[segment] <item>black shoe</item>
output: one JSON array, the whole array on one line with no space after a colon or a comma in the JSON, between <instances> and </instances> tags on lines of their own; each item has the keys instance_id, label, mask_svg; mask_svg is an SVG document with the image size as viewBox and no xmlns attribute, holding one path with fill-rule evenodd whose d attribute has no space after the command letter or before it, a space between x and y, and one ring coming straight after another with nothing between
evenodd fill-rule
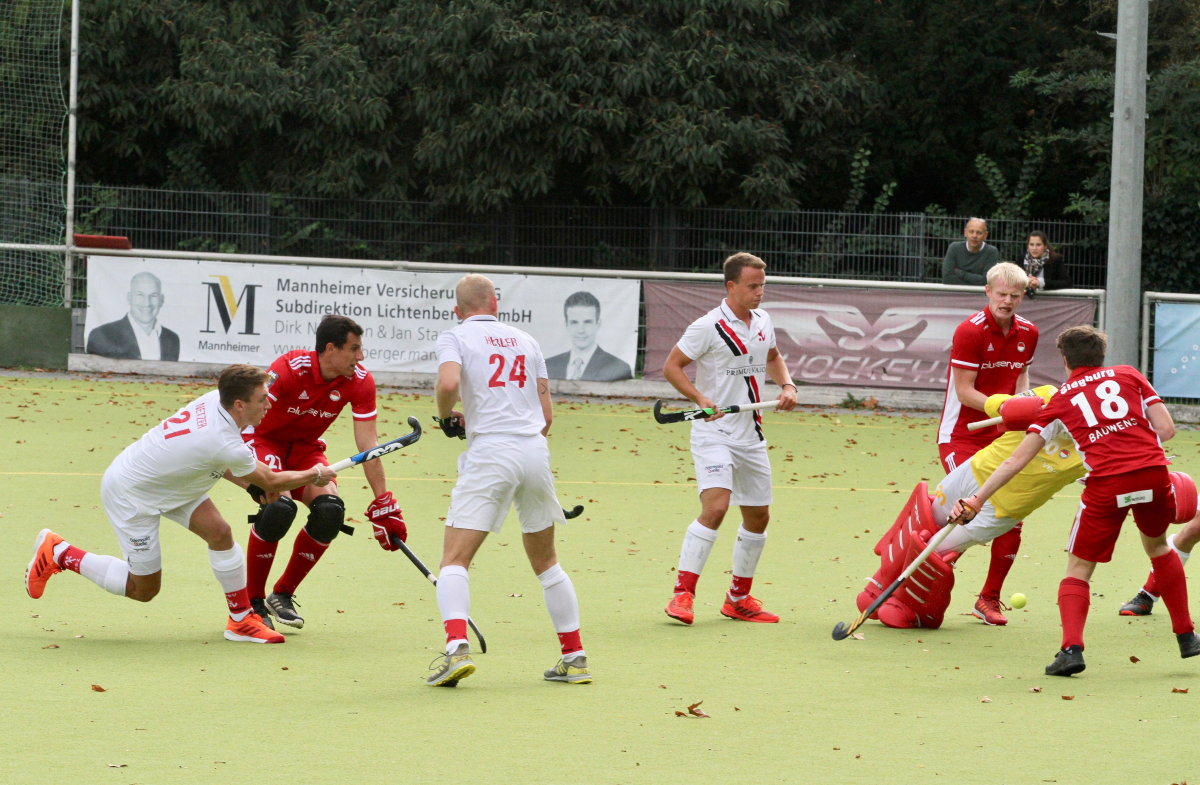
<instances>
[{"instance_id":1,"label":"black shoe","mask_svg":"<svg viewBox=\"0 0 1200 785\"><path fill-rule=\"evenodd\" d=\"M1151 615L1155 600L1148 593L1143 590L1139 590L1138 594L1132 599L1120 608L1119 615L1126 616L1142 616Z\"/></svg>"},{"instance_id":2,"label":"black shoe","mask_svg":"<svg viewBox=\"0 0 1200 785\"><path fill-rule=\"evenodd\" d=\"M1180 634L1176 636L1180 648L1181 658L1188 658L1200 655L1200 637L1193 631L1188 633Z\"/></svg>"},{"instance_id":3,"label":"black shoe","mask_svg":"<svg viewBox=\"0 0 1200 785\"><path fill-rule=\"evenodd\" d=\"M1045 673L1050 676L1071 676L1085 670L1086 666L1084 662L1081 646L1074 645L1061 650L1056 654L1054 662L1046 666Z\"/></svg>"},{"instance_id":4,"label":"black shoe","mask_svg":"<svg viewBox=\"0 0 1200 785\"><path fill-rule=\"evenodd\" d=\"M294 595L275 592L266 598L265 603L271 614L282 624L298 629L304 627L304 619L296 612Z\"/></svg>"},{"instance_id":5,"label":"black shoe","mask_svg":"<svg viewBox=\"0 0 1200 785\"><path fill-rule=\"evenodd\" d=\"M252 612L260 616L264 625L270 629L274 630L275 628L270 616L269 612L264 599L260 598L251 600Z\"/></svg>"}]
</instances>

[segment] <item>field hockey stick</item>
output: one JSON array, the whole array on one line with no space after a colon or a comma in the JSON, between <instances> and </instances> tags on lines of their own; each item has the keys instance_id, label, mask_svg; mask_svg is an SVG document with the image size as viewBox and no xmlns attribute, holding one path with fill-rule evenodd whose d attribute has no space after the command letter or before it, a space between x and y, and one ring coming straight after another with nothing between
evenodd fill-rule
<instances>
[{"instance_id":1,"label":"field hockey stick","mask_svg":"<svg viewBox=\"0 0 1200 785\"><path fill-rule=\"evenodd\" d=\"M705 408L675 412L667 414L662 414L663 400L657 400L654 406L654 417L659 424L677 423L710 417L719 411L728 414L734 414L740 412L774 409L779 404L778 400L747 404L736 404L715 409L711 408Z\"/></svg>"},{"instance_id":2,"label":"field hockey stick","mask_svg":"<svg viewBox=\"0 0 1200 785\"><path fill-rule=\"evenodd\" d=\"M395 535L391 535L390 542L402 551L424 576L428 580L436 587L438 581L424 564L406 544L405 542ZM487 653L486 641L474 621L468 617L468 624L478 640L481 653Z\"/></svg>"},{"instance_id":3,"label":"field hockey stick","mask_svg":"<svg viewBox=\"0 0 1200 785\"><path fill-rule=\"evenodd\" d=\"M417 418L411 416L406 420L413 431L406 435L377 446L337 462L328 467L331 472L336 473L371 460L377 459L385 455L402 449L418 441L422 434L421 426Z\"/></svg>"},{"instance_id":4,"label":"field hockey stick","mask_svg":"<svg viewBox=\"0 0 1200 785\"><path fill-rule=\"evenodd\" d=\"M838 622L832 632L832 640L839 641L845 639L853 633L875 613L881 605L895 593L899 588L927 559L958 524L954 522L950 522L937 533L909 567L874 600L857 618L848 628L844 622Z\"/></svg>"},{"instance_id":5,"label":"field hockey stick","mask_svg":"<svg viewBox=\"0 0 1200 785\"><path fill-rule=\"evenodd\" d=\"M974 431L993 426L1003 424L1003 416L999 416L970 423L966 426L968 431Z\"/></svg>"}]
</instances>

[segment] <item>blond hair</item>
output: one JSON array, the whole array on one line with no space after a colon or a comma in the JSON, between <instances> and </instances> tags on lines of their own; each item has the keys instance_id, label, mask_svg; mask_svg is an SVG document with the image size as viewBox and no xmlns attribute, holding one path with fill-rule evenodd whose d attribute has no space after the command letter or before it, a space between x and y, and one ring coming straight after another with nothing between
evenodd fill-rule
<instances>
[{"instance_id":1,"label":"blond hair","mask_svg":"<svg viewBox=\"0 0 1200 785\"><path fill-rule=\"evenodd\" d=\"M456 303L461 314L465 316L474 313L487 312L490 308L492 300L496 295L494 284L486 276L479 274L468 274L461 279L456 286Z\"/></svg>"},{"instance_id":2,"label":"blond hair","mask_svg":"<svg viewBox=\"0 0 1200 785\"><path fill-rule=\"evenodd\" d=\"M997 283L1006 284L1024 290L1028 285L1028 276L1022 268L1011 262L1000 262L990 268L986 275L987 286L991 287Z\"/></svg>"}]
</instances>

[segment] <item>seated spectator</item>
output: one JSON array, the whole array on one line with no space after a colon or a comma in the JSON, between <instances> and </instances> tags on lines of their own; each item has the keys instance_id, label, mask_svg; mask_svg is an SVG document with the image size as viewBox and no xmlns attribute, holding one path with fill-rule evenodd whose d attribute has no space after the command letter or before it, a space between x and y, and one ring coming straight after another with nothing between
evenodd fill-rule
<instances>
[{"instance_id":1,"label":"seated spectator","mask_svg":"<svg viewBox=\"0 0 1200 785\"><path fill-rule=\"evenodd\" d=\"M964 229L965 241L958 241L950 244L943 262L942 283L949 285L985 285L988 270L999 262L999 252L995 246L988 245L985 241L988 235L986 221L980 218L970 218Z\"/></svg>"},{"instance_id":2,"label":"seated spectator","mask_svg":"<svg viewBox=\"0 0 1200 785\"><path fill-rule=\"evenodd\" d=\"M1029 278L1027 293L1031 297L1038 291L1072 288L1073 284L1066 270L1063 258L1050 245L1045 233L1039 230L1030 233L1028 237L1027 252L1024 258L1023 267Z\"/></svg>"}]
</instances>

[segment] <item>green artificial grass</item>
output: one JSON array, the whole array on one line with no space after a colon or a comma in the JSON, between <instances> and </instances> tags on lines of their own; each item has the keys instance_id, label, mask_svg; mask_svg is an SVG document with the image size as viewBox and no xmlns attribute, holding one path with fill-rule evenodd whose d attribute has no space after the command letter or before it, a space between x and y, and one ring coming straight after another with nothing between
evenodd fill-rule
<instances>
[{"instance_id":1,"label":"green artificial grass","mask_svg":"<svg viewBox=\"0 0 1200 785\"><path fill-rule=\"evenodd\" d=\"M297 593L308 625L278 647L224 642L224 603L198 538L163 520L164 591L149 605L115 598L73 573L53 577L42 600L29 600L20 582L37 530L49 526L85 550L120 555L99 501L99 477L118 451L206 387L8 377L0 381L0 441L6 453L0 509L7 545L0 557L3 688L0 692L0 782L7 783L581 783L1176 783L1200 778L1192 748L1200 698L1200 660L1181 661L1164 608L1145 619L1123 619L1115 612L1140 586L1149 565L1132 531L1125 532L1113 563L1098 568L1087 634L1087 672L1067 680L1042 675L1060 642L1055 594L1065 566L1064 546L1079 493L1073 487L1030 518L1005 593L1024 592L1030 603L1003 628L987 628L968 614L987 567L988 550L975 548L959 562L954 600L942 630L895 631L868 622L864 640L831 641L831 627L856 615L854 597L879 562L870 550L921 478L939 479L933 418L870 415L768 414L763 418L775 471L774 519L753 592L783 618L778 626L733 622L718 616L737 520L732 512L700 582L696 625L687 629L664 616L683 532L698 511L686 425L657 426L645 406L557 404L551 446L563 505L585 504L585 514L559 531L559 555L578 592L593 685L546 684L540 674L558 660L557 641L521 547L516 516L484 545L472 570L472 615L486 634L490 652L476 656L478 671L454 690L426 688L422 682L444 639L433 590L401 554L381 551L362 518L370 497L358 469L342 473L340 487L359 534L339 538ZM430 430L416 446L384 459L416 552L435 569L460 442ZM427 423L434 410L429 396L392 395L381 399L381 430L391 438L405 432L410 413ZM244 545L253 504L244 492L222 481L211 494ZM1196 432L1183 432L1171 445L1179 467L1200 477ZM331 461L354 452L348 416L327 434ZM281 572L302 517L281 550L271 580ZM699 701L710 719L677 716Z\"/></svg>"}]
</instances>

